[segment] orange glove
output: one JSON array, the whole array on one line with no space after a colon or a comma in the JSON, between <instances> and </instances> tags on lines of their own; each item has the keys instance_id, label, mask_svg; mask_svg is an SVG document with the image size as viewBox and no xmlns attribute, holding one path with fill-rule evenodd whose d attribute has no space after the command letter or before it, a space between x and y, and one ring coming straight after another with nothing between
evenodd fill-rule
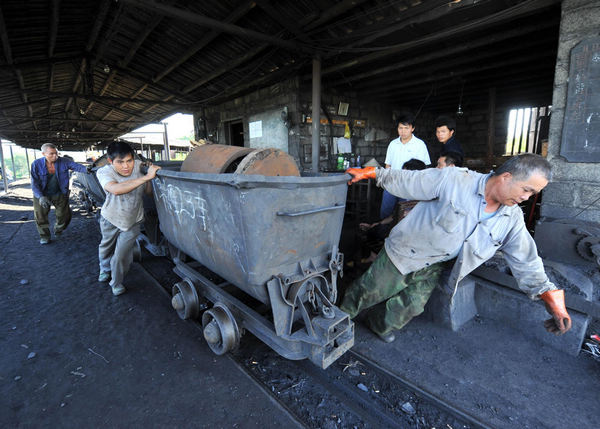
<instances>
[{"instance_id":1,"label":"orange glove","mask_svg":"<svg viewBox=\"0 0 600 429\"><path fill-rule=\"evenodd\" d=\"M364 179L376 179L376 174L375 167L366 167L364 168L350 168L346 170L346 173L353 176L352 180L348 182L348 186L349 185Z\"/></svg>"},{"instance_id":2,"label":"orange glove","mask_svg":"<svg viewBox=\"0 0 600 429\"><path fill-rule=\"evenodd\" d=\"M564 290L553 290L543 293L540 297L545 303L547 312L554 317L545 321L544 324L547 331L556 335L561 335L567 332L572 327L571 319L566 309L564 297Z\"/></svg>"}]
</instances>

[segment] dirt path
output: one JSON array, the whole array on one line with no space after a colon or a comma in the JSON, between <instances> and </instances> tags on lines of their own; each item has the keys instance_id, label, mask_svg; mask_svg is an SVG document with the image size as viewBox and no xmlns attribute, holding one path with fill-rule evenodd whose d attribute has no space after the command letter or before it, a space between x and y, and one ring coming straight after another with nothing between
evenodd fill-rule
<instances>
[{"instance_id":1,"label":"dirt path","mask_svg":"<svg viewBox=\"0 0 600 429\"><path fill-rule=\"evenodd\" d=\"M60 238L42 247L34 225L30 187L26 182L12 187L9 196L0 198L0 286L2 293L0 310L0 427L231 427L294 427L294 423L226 358L218 358L208 350L196 329L180 320L160 291L145 282L143 273L134 267L127 280L128 293L114 298L107 285L98 283L97 248L100 237L98 225L94 217L75 209L72 223Z\"/></svg>"}]
</instances>

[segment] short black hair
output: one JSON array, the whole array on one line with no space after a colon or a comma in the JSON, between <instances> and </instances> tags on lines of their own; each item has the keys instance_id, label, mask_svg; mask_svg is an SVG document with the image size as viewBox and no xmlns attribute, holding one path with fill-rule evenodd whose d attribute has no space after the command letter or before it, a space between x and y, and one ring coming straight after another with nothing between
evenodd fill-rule
<instances>
[{"instance_id":1,"label":"short black hair","mask_svg":"<svg viewBox=\"0 0 600 429\"><path fill-rule=\"evenodd\" d=\"M447 126L447 128L451 131L455 130L456 128L456 121L452 118L448 116L444 115L443 115L436 118L435 123L435 128L437 129L438 127Z\"/></svg>"},{"instance_id":2,"label":"short black hair","mask_svg":"<svg viewBox=\"0 0 600 429\"><path fill-rule=\"evenodd\" d=\"M445 157L445 161L446 165L452 164L453 165L457 167L462 167L463 165L464 160L462 155L458 152L454 151L450 151L443 153L439 156L444 157Z\"/></svg>"},{"instance_id":3,"label":"short black hair","mask_svg":"<svg viewBox=\"0 0 600 429\"><path fill-rule=\"evenodd\" d=\"M400 124L414 126L414 124L415 118L413 114L409 112L401 112L397 118L396 125L397 128Z\"/></svg>"},{"instance_id":4,"label":"short black hair","mask_svg":"<svg viewBox=\"0 0 600 429\"><path fill-rule=\"evenodd\" d=\"M423 161L413 158L408 161L407 161L403 164L402 169L407 170L422 170L426 168L426 164Z\"/></svg>"},{"instance_id":5,"label":"short black hair","mask_svg":"<svg viewBox=\"0 0 600 429\"><path fill-rule=\"evenodd\" d=\"M134 150L128 143L121 141L113 141L108 145L107 150L107 155L109 159L113 160L117 158L125 158L129 153L135 158L135 154Z\"/></svg>"}]
</instances>

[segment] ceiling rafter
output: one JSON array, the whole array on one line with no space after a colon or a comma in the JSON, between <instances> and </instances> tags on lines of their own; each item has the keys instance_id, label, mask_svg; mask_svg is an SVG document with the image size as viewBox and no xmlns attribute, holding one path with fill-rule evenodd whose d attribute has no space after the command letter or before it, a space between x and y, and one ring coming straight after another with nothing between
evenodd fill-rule
<instances>
[{"instance_id":1,"label":"ceiling rafter","mask_svg":"<svg viewBox=\"0 0 600 429\"><path fill-rule=\"evenodd\" d=\"M158 82L205 47L220 35L223 31L211 30L196 43L186 50L180 57L173 61L164 69L153 77L153 82ZM241 4L229 15L222 21L226 23L233 23L237 21L247 14L254 6L254 0L246 1Z\"/></svg>"},{"instance_id":2,"label":"ceiling rafter","mask_svg":"<svg viewBox=\"0 0 600 429\"><path fill-rule=\"evenodd\" d=\"M48 44L48 57L50 60L53 56L56 43L58 28L60 9L60 0L52 0L51 11L50 16Z\"/></svg>"},{"instance_id":3,"label":"ceiling rafter","mask_svg":"<svg viewBox=\"0 0 600 429\"><path fill-rule=\"evenodd\" d=\"M430 52L430 53L410 58L385 67L379 67L368 72L360 73L345 78L346 82L360 81L378 75L387 73L404 68L436 59L447 57L451 57L464 52L490 45L513 38L536 32L550 27L556 24L548 21L542 23L524 27L520 27L504 32L490 35L492 36L475 39L471 41L448 48Z\"/></svg>"},{"instance_id":4,"label":"ceiling rafter","mask_svg":"<svg viewBox=\"0 0 600 429\"><path fill-rule=\"evenodd\" d=\"M158 3L151 0L120 0L124 3L130 4L137 7L151 10L158 13L174 18L197 24L205 27L217 29L223 32L232 34L246 38L260 40L269 44L298 51L312 52L312 50L295 42L278 38L273 36L221 21L193 12Z\"/></svg>"},{"instance_id":5,"label":"ceiling rafter","mask_svg":"<svg viewBox=\"0 0 600 429\"><path fill-rule=\"evenodd\" d=\"M85 71L86 63L95 44L99 34L102 25L108 12L110 5L110 0L103 0L99 7L97 15L89 35L85 50L86 54L82 60L74 82L72 88L72 92L76 92L81 82L83 74ZM69 99L65 104L64 112L68 112L73 99ZM116 22L116 18L120 13L116 13L109 29L109 35ZM102 47L106 47L106 43L103 43ZM119 12L121 7L119 4Z\"/></svg>"},{"instance_id":6,"label":"ceiling rafter","mask_svg":"<svg viewBox=\"0 0 600 429\"><path fill-rule=\"evenodd\" d=\"M401 43L391 48L364 55L323 69L322 75L330 74L385 58L389 56L398 54L417 47L441 41L477 30L488 28L492 25L496 25L518 17L530 14L536 10L550 6L561 0L529 0L489 16L471 21L422 37L417 38L408 42Z\"/></svg>"}]
</instances>

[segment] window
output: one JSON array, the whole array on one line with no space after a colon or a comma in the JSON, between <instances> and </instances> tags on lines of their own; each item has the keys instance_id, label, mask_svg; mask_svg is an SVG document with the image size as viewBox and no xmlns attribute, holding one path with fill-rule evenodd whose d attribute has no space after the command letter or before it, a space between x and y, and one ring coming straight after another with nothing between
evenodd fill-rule
<instances>
[{"instance_id":1,"label":"window","mask_svg":"<svg viewBox=\"0 0 600 429\"><path fill-rule=\"evenodd\" d=\"M512 109L509 113L506 146L506 155L513 155L525 152L541 153L542 146L542 142L548 138L548 131L550 112L550 106L538 107Z\"/></svg>"}]
</instances>

